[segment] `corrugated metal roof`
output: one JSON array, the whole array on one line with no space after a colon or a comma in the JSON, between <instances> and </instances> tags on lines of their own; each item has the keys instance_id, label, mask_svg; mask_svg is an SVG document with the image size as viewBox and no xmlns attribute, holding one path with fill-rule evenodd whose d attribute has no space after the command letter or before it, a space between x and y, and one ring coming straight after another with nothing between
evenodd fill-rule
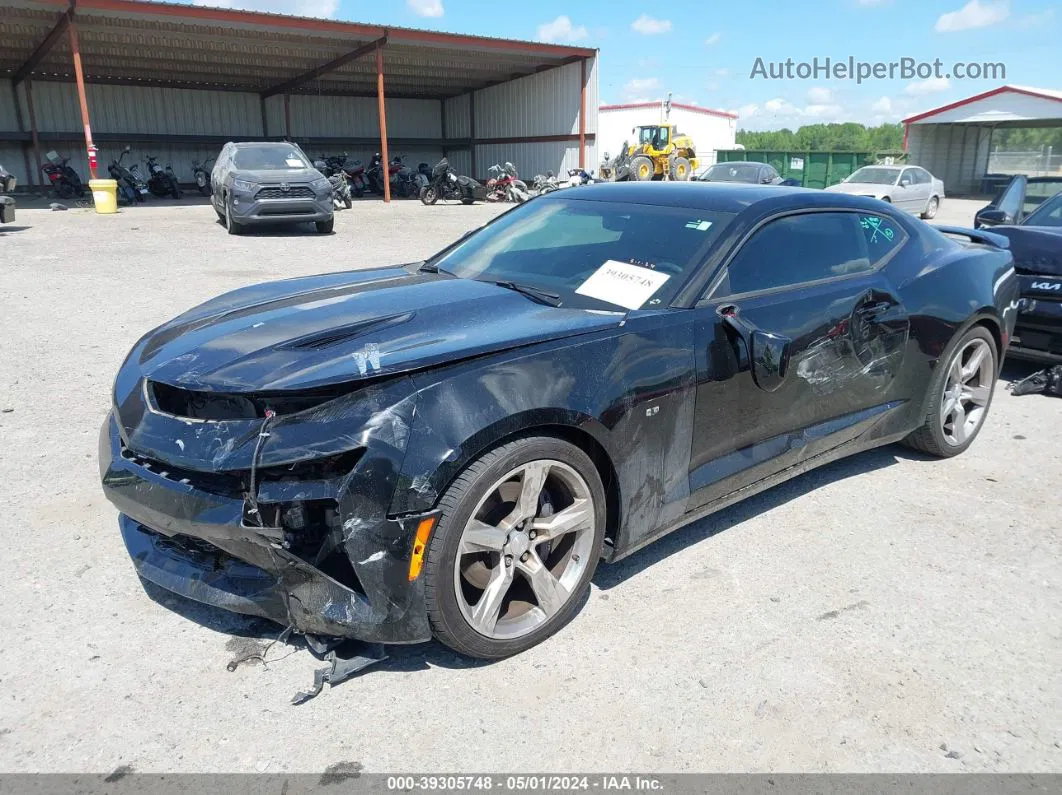
<instances>
[{"instance_id":1,"label":"corrugated metal roof","mask_svg":"<svg viewBox=\"0 0 1062 795\"><path fill-rule=\"evenodd\" d=\"M595 50L557 45L280 15L135 0L79 0L74 13L84 68L88 82L221 88L261 91L301 75L378 38L388 37L383 53L386 88L389 95L448 97L594 55ZM65 0L11 0L0 7L0 39L6 43L0 55L0 77L13 75L28 59L67 7ZM352 94L376 92L375 60L368 55L293 89L293 93L324 94ZM70 79L72 67L68 38L62 35L31 73L37 79Z\"/></svg>"},{"instance_id":2,"label":"corrugated metal roof","mask_svg":"<svg viewBox=\"0 0 1062 795\"><path fill-rule=\"evenodd\" d=\"M903 120L903 124L910 124L966 105L1002 95L1010 94L1057 101L1062 101L1062 91L1012 85L1004 85L997 88L910 116ZM1053 115L1047 118L1055 119Z\"/></svg>"}]
</instances>

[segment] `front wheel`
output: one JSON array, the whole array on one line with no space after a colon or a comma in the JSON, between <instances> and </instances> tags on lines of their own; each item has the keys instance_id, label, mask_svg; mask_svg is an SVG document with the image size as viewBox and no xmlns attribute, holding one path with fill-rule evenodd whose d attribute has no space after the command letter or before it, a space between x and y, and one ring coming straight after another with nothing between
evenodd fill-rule
<instances>
[{"instance_id":1,"label":"front wheel","mask_svg":"<svg viewBox=\"0 0 1062 795\"><path fill-rule=\"evenodd\" d=\"M951 457L965 451L973 442L981 428L990 406L998 372L996 343L990 332L982 326L974 326L949 346L948 352L942 357L935 370L929 387L927 411L923 425L903 441L908 446L937 457Z\"/></svg>"},{"instance_id":2,"label":"front wheel","mask_svg":"<svg viewBox=\"0 0 1062 795\"><path fill-rule=\"evenodd\" d=\"M74 186L69 181L60 181L55 184L55 192L58 198L63 199L70 199L75 196L76 190Z\"/></svg>"},{"instance_id":3,"label":"front wheel","mask_svg":"<svg viewBox=\"0 0 1062 795\"><path fill-rule=\"evenodd\" d=\"M436 188L432 186L426 186L421 188L419 197L423 204L428 206L433 205L438 201L438 192Z\"/></svg>"},{"instance_id":4,"label":"front wheel","mask_svg":"<svg viewBox=\"0 0 1062 795\"><path fill-rule=\"evenodd\" d=\"M429 544L425 573L425 593L432 630L439 640L460 653L484 659L499 659L524 651L556 633L578 612L600 558L606 521L605 493L595 466L585 452L571 444L552 437L526 437L505 444L479 457L453 482L440 501L441 517Z\"/></svg>"},{"instance_id":5,"label":"front wheel","mask_svg":"<svg viewBox=\"0 0 1062 795\"><path fill-rule=\"evenodd\" d=\"M936 196L932 196L929 201L926 208L921 215L921 218L927 220L931 219L935 217L939 208L939 200Z\"/></svg>"},{"instance_id":6,"label":"front wheel","mask_svg":"<svg viewBox=\"0 0 1062 795\"><path fill-rule=\"evenodd\" d=\"M350 195L345 194L343 197L343 204L345 209L351 209L353 204L352 199Z\"/></svg>"},{"instance_id":7,"label":"front wheel","mask_svg":"<svg viewBox=\"0 0 1062 795\"><path fill-rule=\"evenodd\" d=\"M243 233L244 229L243 225L235 221L232 216L231 207L226 199L226 206L224 218L227 232L231 235L239 235Z\"/></svg>"},{"instance_id":8,"label":"front wheel","mask_svg":"<svg viewBox=\"0 0 1062 795\"><path fill-rule=\"evenodd\" d=\"M644 156L637 156L631 162L631 166L630 171L632 179L638 181L648 181L652 180L655 174L655 168L651 158Z\"/></svg>"},{"instance_id":9,"label":"front wheel","mask_svg":"<svg viewBox=\"0 0 1062 795\"><path fill-rule=\"evenodd\" d=\"M684 157L679 156L674 158L670 164L670 171L669 175L671 180L678 181L687 181L690 176L691 168L689 160Z\"/></svg>"}]
</instances>

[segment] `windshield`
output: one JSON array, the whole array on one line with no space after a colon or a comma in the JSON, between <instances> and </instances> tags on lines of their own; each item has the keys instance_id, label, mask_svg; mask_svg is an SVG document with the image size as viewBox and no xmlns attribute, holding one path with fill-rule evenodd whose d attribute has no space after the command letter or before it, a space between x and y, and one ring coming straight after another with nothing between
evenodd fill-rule
<instances>
[{"instance_id":1,"label":"windshield","mask_svg":"<svg viewBox=\"0 0 1062 795\"><path fill-rule=\"evenodd\" d=\"M237 148L234 155L234 166L240 170L293 170L306 169L312 167L299 149L288 144L278 144L276 145L247 147Z\"/></svg>"},{"instance_id":2,"label":"windshield","mask_svg":"<svg viewBox=\"0 0 1062 795\"><path fill-rule=\"evenodd\" d=\"M1022 221L1022 225L1033 226L1062 227L1062 193L1057 193L1054 197L1049 199L1039 206L1037 210L1030 214Z\"/></svg>"},{"instance_id":3,"label":"windshield","mask_svg":"<svg viewBox=\"0 0 1062 795\"><path fill-rule=\"evenodd\" d=\"M743 182L755 183L759 181L759 172L761 167L758 163L754 164L745 163L716 164L706 171L701 178L704 181Z\"/></svg>"},{"instance_id":4,"label":"windshield","mask_svg":"<svg viewBox=\"0 0 1062 795\"><path fill-rule=\"evenodd\" d=\"M845 182L854 183L889 185L894 185L899 174L899 169L884 168L878 167L864 167L857 170L844 180Z\"/></svg>"},{"instance_id":5,"label":"windshield","mask_svg":"<svg viewBox=\"0 0 1062 795\"><path fill-rule=\"evenodd\" d=\"M440 269L463 278L493 282L508 281L557 294L562 306L617 311L627 308L667 306L733 216L729 213L635 204L578 200L551 197L527 203L503 215L431 263ZM626 288L621 280L630 276L644 286ZM656 287L643 294L649 284ZM614 267L605 274L607 264Z\"/></svg>"}]
</instances>

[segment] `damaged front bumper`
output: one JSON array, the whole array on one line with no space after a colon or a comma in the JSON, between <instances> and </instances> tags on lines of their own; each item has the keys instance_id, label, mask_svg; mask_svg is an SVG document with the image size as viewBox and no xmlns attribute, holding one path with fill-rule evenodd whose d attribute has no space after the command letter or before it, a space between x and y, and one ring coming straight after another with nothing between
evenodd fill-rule
<instances>
[{"instance_id":1,"label":"damaged front bumper","mask_svg":"<svg viewBox=\"0 0 1062 795\"><path fill-rule=\"evenodd\" d=\"M413 643L431 639L421 579L409 580L414 530L427 514L394 518L386 514L398 482L415 397L407 378L384 388L373 387L307 410L273 418L264 435L254 429L265 427L261 420L195 421L157 411L143 389L130 390L124 403L108 415L100 435L100 470L105 495L118 508L121 533L137 571L145 579L175 593L234 612L264 617L304 633L382 643ZM259 464L254 500L249 499L248 473L253 459ZM338 461L338 469L322 469L322 461Z\"/></svg>"}]
</instances>

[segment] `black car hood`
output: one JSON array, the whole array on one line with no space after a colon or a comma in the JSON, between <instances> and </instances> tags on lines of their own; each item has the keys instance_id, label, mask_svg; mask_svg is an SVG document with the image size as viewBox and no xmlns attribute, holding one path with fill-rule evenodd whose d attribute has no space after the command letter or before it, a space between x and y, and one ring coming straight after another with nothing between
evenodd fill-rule
<instances>
[{"instance_id":1,"label":"black car hood","mask_svg":"<svg viewBox=\"0 0 1062 795\"><path fill-rule=\"evenodd\" d=\"M223 392L281 391L306 389L400 373L514 347L619 326L624 314L544 306L521 294L485 282L395 268L338 273L266 283L237 290L200 305L147 335L135 350L141 374L153 380L190 389Z\"/></svg>"},{"instance_id":2,"label":"black car hood","mask_svg":"<svg viewBox=\"0 0 1062 795\"><path fill-rule=\"evenodd\" d=\"M991 232L1006 236L1010 241L1010 248L1014 257L1016 270L1023 273L1039 275L1062 276L1062 227L1006 226L992 226Z\"/></svg>"}]
</instances>

